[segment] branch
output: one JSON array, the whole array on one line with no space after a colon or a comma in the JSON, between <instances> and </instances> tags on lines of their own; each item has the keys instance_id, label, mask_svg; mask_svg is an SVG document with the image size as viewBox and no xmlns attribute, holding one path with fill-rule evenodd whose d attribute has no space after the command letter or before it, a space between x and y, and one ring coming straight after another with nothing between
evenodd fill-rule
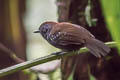
<instances>
[{"instance_id":1,"label":"branch","mask_svg":"<svg viewBox=\"0 0 120 80\"><path fill-rule=\"evenodd\" d=\"M6 53L17 63L21 63L25 61L25 60L20 59L17 55L16 57L16 54L12 51L6 47L1 43L0 44L0 50L4 51Z\"/></svg>"},{"instance_id":2,"label":"branch","mask_svg":"<svg viewBox=\"0 0 120 80\"><path fill-rule=\"evenodd\" d=\"M72 56L77 54L73 54L76 52L69 52L71 53L66 53L62 55L50 55L36 59L24 62L10 67L0 70L0 77L7 76L5 75L11 74L15 72L17 72L21 70L29 68L36 65L44 63L58 59L59 59L63 56ZM106 43L108 46L112 48L116 46L116 42L110 42ZM81 48L78 52L79 53L88 52L88 49L84 47L85 48Z\"/></svg>"}]
</instances>

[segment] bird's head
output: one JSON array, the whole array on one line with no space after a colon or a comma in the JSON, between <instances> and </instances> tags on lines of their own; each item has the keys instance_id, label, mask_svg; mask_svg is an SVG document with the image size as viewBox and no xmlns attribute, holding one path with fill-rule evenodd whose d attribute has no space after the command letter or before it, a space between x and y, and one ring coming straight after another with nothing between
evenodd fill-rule
<instances>
[{"instance_id":1,"label":"bird's head","mask_svg":"<svg viewBox=\"0 0 120 80\"><path fill-rule=\"evenodd\" d=\"M40 33L44 38L48 40L48 38L50 34L50 32L54 25L58 23L57 22L47 21L49 22L44 22L44 23L40 25L39 30L38 30L33 33Z\"/></svg>"}]
</instances>

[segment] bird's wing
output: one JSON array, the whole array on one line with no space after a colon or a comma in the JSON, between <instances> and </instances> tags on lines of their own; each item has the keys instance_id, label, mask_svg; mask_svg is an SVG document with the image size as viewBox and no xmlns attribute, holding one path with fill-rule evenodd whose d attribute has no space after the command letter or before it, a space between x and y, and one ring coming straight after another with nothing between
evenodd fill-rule
<instances>
[{"instance_id":1,"label":"bird's wing","mask_svg":"<svg viewBox=\"0 0 120 80\"><path fill-rule=\"evenodd\" d=\"M61 31L57 31L57 33L51 34L50 39L51 39L51 41L56 42L57 44L60 44L60 45L69 45L69 44L76 44L76 45L79 45L85 43L84 38L81 37L81 35L73 29L66 29ZM67 31L66 31L67 30Z\"/></svg>"},{"instance_id":2,"label":"bird's wing","mask_svg":"<svg viewBox=\"0 0 120 80\"><path fill-rule=\"evenodd\" d=\"M57 43L57 44L64 45L74 44L79 45L85 43L85 41L86 39L91 37L94 38L94 36L88 31L84 28L80 26L74 24L66 23L59 23L61 24L56 24L58 25L54 26L54 28L52 28L50 35L51 33L51 40Z\"/></svg>"}]
</instances>

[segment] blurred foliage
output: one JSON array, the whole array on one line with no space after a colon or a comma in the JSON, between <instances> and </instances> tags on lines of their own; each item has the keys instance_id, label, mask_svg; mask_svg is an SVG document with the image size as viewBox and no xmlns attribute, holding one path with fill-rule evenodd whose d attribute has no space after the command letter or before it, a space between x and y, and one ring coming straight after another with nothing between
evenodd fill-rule
<instances>
[{"instance_id":1,"label":"blurred foliage","mask_svg":"<svg viewBox=\"0 0 120 80\"><path fill-rule=\"evenodd\" d=\"M22 17L22 16L25 12L25 4L26 0L0 0L0 43L4 44L7 47L12 51L16 53L15 55L16 55L21 58L21 59L26 60L26 36L23 22ZM7 50L3 51L2 50L1 48L0 53L0 69L2 69L10 66L13 65L18 64L16 63L18 62L13 59L17 56L11 56L12 53L7 53ZM28 76L30 75L25 75L21 72L18 72L11 75L8 75L5 77L0 78L0 80L10 80L8 79L15 80L23 80L30 77Z\"/></svg>"},{"instance_id":2,"label":"blurred foliage","mask_svg":"<svg viewBox=\"0 0 120 80\"><path fill-rule=\"evenodd\" d=\"M67 80L74 80L74 74L76 66L76 64L75 64L71 73Z\"/></svg>"},{"instance_id":3,"label":"blurred foliage","mask_svg":"<svg viewBox=\"0 0 120 80\"><path fill-rule=\"evenodd\" d=\"M107 23L109 29L113 38L117 43L117 45L120 52L120 35L119 37L120 31L119 32L120 28L120 6L119 2L120 4L120 0L101 0L102 5L103 9L103 12L105 16L105 19ZM11 31L13 39L14 44L16 44L16 47L15 45L16 49L18 49L16 48L20 49L19 47L23 48L23 49L26 47L23 47L24 43L23 41L23 45L19 46L17 44L19 44L20 45L23 40L21 39L23 39L23 35L20 34L21 31L25 31L23 30L21 30L21 22L19 20L19 14L20 16L18 9L19 9L17 5L18 1L17 3L17 0L14 0L10 1L9 5L10 13L9 11L10 22L11 30L13 31ZM92 76L92 75L89 70L88 74L90 78L90 80L95 80L94 76ZM73 68L73 71L69 77L68 80L73 80L74 70ZM43 12L43 13L45 16L49 14L44 14L49 12L44 12L40 10L42 9L39 9L40 13ZM86 17L89 19L91 19L90 16ZM90 10L89 8L91 7L89 6L86 8ZM41 16L40 19L40 20L36 20L38 21L38 24L41 19ZM51 77L53 77L53 74L50 74ZM19 51L17 52L21 53L23 52L19 52L20 51L22 50L18 50ZM33 76L31 76L31 78L36 78ZM88 21L89 25L91 25L91 21L90 24ZM35 9L38 11L38 8ZM48 17L46 17L47 19L48 21ZM31 53L33 52L29 50ZM45 9L48 9L48 5L47 8ZM31 23L33 21L30 21L30 22ZM30 38L33 39L34 41L34 38ZM52 16L53 14L51 13L51 14ZM7 22L6 26L8 24ZM41 3L43 4L42 1ZM45 10L48 11L49 11L49 10ZM51 20L53 17L50 19ZM32 28L31 31L33 30ZM54 12L52 11L50 10L52 12ZM87 14L89 15L91 14ZM28 19L30 20L32 19ZM34 18L33 20L35 20ZM113 44L112 46L114 46ZM32 64L34 64L33 62ZM32 73L31 75L33 75ZM33 3L32 4L33 6ZM8 30L9 32L9 29ZM37 36L38 38L38 35ZM39 39L38 40L39 42ZM52 51L52 48L51 49Z\"/></svg>"},{"instance_id":4,"label":"blurred foliage","mask_svg":"<svg viewBox=\"0 0 120 80\"><path fill-rule=\"evenodd\" d=\"M25 74L23 75L29 75L29 78L26 80L37 80L38 76L38 74L28 69L23 70L21 71Z\"/></svg>"},{"instance_id":5,"label":"blurred foliage","mask_svg":"<svg viewBox=\"0 0 120 80\"><path fill-rule=\"evenodd\" d=\"M90 66L88 64L88 71L89 79L92 80L96 80L96 78L92 75L90 70Z\"/></svg>"},{"instance_id":6,"label":"blurred foliage","mask_svg":"<svg viewBox=\"0 0 120 80\"><path fill-rule=\"evenodd\" d=\"M113 38L113 41L114 39L117 43L117 47L120 52L120 0L101 0L102 8L103 8L103 12L105 16L104 16L108 26L109 31L110 31Z\"/></svg>"}]
</instances>

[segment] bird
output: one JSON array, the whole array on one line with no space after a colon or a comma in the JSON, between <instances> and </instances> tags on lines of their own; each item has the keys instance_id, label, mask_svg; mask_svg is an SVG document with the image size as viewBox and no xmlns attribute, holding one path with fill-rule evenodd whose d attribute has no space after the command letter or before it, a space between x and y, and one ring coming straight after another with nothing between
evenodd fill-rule
<instances>
[{"instance_id":1,"label":"bird","mask_svg":"<svg viewBox=\"0 0 120 80\"><path fill-rule=\"evenodd\" d=\"M51 21L47 21L43 23L42 23L37 31L33 32L36 33L40 33L44 39L48 41L48 43L49 43L53 46L60 49L64 52L76 51L80 49L81 47L85 47L88 48L89 51L95 56L99 58L103 57L101 56L106 56L109 52L110 54L111 49L101 41L95 38L95 36L91 34L88 30L81 26L76 24L74 24L67 22L57 22Z\"/></svg>"}]
</instances>

